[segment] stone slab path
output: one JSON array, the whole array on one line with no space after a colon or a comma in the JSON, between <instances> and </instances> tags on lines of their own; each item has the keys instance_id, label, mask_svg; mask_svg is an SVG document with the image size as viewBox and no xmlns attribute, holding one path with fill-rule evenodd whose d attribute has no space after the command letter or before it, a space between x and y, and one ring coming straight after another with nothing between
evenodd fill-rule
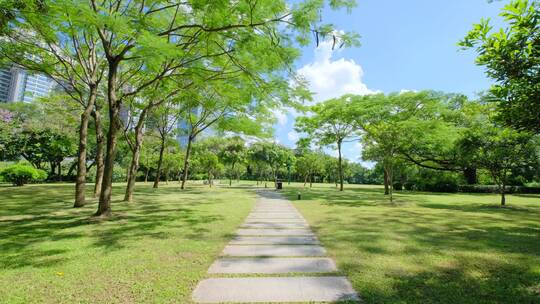
<instances>
[{"instance_id":1,"label":"stone slab path","mask_svg":"<svg viewBox=\"0 0 540 304\"><path fill-rule=\"evenodd\" d=\"M237 234L224 249L220 257L210 267L208 272L213 277L200 281L193 293L193 301L200 303L316 302L359 301L359 297L346 277L335 275L337 269L333 260L326 257L326 252L303 217L290 202L274 191L260 191L255 207L242 226L238 229ZM319 276L312 276L315 272Z\"/></svg>"}]
</instances>

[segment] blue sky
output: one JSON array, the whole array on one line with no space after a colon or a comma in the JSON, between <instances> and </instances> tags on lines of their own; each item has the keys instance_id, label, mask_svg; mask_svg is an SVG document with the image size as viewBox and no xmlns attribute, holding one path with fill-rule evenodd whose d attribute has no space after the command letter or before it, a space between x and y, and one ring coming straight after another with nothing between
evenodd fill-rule
<instances>
[{"instance_id":1,"label":"blue sky","mask_svg":"<svg viewBox=\"0 0 540 304\"><path fill-rule=\"evenodd\" d=\"M296 64L298 71L311 81L311 89L315 93L315 100L320 101L350 93L364 94L375 91L388 93L404 90L421 90L428 89L467 94L471 97L488 88L491 82L486 77L482 68L474 64L475 53L471 51L462 51L456 45L459 40L464 37L473 24L484 18L491 18L496 26L503 25L498 15L501 8L509 1L465 0L358 0L358 5L349 15L345 10L335 11L328 9L323 12L323 22L335 24L338 29L356 32L361 35L361 47L332 51L329 46L324 44L317 48L313 45L303 48L303 55ZM277 141L292 148L298 135L293 131L294 115L278 113L278 122L275 127ZM359 161L362 146L357 143L347 144L344 150L345 156L350 160Z\"/></svg>"}]
</instances>

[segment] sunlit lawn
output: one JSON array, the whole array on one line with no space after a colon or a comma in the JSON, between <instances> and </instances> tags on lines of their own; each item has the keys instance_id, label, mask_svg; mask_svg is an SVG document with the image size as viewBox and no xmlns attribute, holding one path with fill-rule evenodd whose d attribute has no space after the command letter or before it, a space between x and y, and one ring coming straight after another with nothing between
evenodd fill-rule
<instances>
[{"instance_id":1,"label":"sunlit lawn","mask_svg":"<svg viewBox=\"0 0 540 304\"><path fill-rule=\"evenodd\" d=\"M343 193L331 185L315 185L313 189L304 189L300 184L284 185L284 192L291 198L313 227L331 256L335 258L339 267L349 278L366 303L540 303L540 195L521 196L513 195L508 197L508 208L499 208L499 196L486 194L438 194L405 192L397 194L396 204L391 204L382 194L382 188L375 186L347 186ZM295 201L298 191L302 192L302 201Z\"/></svg>"},{"instance_id":2,"label":"sunlit lawn","mask_svg":"<svg viewBox=\"0 0 540 304\"><path fill-rule=\"evenodd\" d=\"M95 201L83 209L71 209L73 188L72 184L32 185L17 188L3 185L0 189L0 303L130 303L153 302L190 303L191 291L250 210L255 196L247 187L214 187L195 185L182 192L175 182L156 190L149 184L137 184L136 202L129 204L120 202L123 186L116 185L112 219L99 222L90 218L96 207ZM301 184L285 185L283 192L290 197L308 220L343 273L347 275L366 303L540 303L540 195L508 196L508 208L499 208L497 195L475 194L439 194L404 192L398 193L394 204L389 203L378 186L346 186L345 192L340 192L332 185L315 184L313 189L303 188ZM302 201L296 201L298 191L302 193ZM255 182L241 182L246 186Z\"/></svg>"},{"instance_id":3,"label":"sunlit lawn","mask_svg":"<svg viewBox=\"0 0 540 304\"><path fill-rule=\"evenodd\" d=\"M192 289L205 274L207 269L251 209L254 193L239 189L224 189L193 186L182 192L176 182L155 190L149 185L137 185L135 202L131 204L121 202L123 186L119 185L114 188L113 218L107 221L97 222L89 218L96 208L95 202L82 209L71 209L73 189L72 184L32 185L17 188L4 185L0 186L0 295L0 303L189 303Z\"/></svg>"}]
</instances>

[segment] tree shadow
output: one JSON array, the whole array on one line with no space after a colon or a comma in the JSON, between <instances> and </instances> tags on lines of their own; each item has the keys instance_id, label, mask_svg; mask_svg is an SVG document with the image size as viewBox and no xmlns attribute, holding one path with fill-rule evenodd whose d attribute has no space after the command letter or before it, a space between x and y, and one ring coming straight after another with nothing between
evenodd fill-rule
<instances>
[{"instance_id":1,"label":"tree shadow","mask_svg":"<svg viewBox=\"0 0 540 304\"><path fill-rule=\"evenodd\" d=\"M46 267L68 261L69 252L80 248L72 248L68 246L87 246L91 248L101 248L109 252L130 246L131 242L144 238L167 239L173 236L186 239L203 240L210 231L208 227L212 223L224 221L224 217L217 211L209 211L201 207L206 205L223 203L227 198L215 193L195 187L183 190L175 187L153 189L149 186L137 186L134 203L126 203L119 200L123 187L114 188L113 216L105 220L98 220L91 217L96 207L92 199L86 207L75 209L71 206L74 186L67 184L54 185L33 185L17 188L0 188L0 233L3 237L0 241L0 268L9 269L29 266L36 267ZM88 196L93 190L88 186Z\"/></svg>"},{"instance_id":2,"label":"tree shadow","mask_svg":"<svg viewBox=\"0 0 540 304\"><path fill-rule=\"evenodd\" d=\"M330 254L336 256L338 268L349 276L365 303L540 303L540 273L535 265L540 265L540 207L529 200L504 208L483 202L489 195L450 194L445 197L428 193L405 192L397 194L397 204L390 204L379 189L361 188L347 190L341 192L318 188L302 192L302 200L300 205L315 232ZM285 191L288 198L295 200L297 189Z\"/></svg>"}]
</instances>

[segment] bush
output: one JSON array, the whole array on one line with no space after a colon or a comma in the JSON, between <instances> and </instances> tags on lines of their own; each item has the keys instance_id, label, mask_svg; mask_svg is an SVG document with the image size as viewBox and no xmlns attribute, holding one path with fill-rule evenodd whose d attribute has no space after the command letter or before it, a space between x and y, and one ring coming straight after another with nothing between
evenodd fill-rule
<instances>
[{"instance_id":1,"label":"bush","mask_svg":"<svg viewBox=\"0 0 540 304\"><path fill-rule=\"evenodd\" d=\"M393 189L397 191L399 191L403 190L403 184L399 182L395 182L393 185Z\"/></svg>"},{"instance_id":2,"label":"bush","mask_svg":"<svg viewBox=\"0 0 540 304\"><path fill-rule=\"evenodd\" d=\"M404 189L409 191L414 190L414 185L415 187L414 183L410 182L407 182L403 184L404 188Z\"/></svg>"},{"instance_id":3,"label":"bush","mask_svg":"<svg viewBox=\"0 0 540 304\"><path fill-rule=\"evenodd\" d=\"M499 193L499 189L497 185L459 185L459 192L470 193ZM510 194L515 193L527 193L529 194L540 193L540 187L513 186L505 186L505 192Z\"/></svg>"},{"instance_id":4,"label":"bush","mask_svg":"<svg viewBox=\"0 0 540 304\"><path fill-rule=\"evenodd\" d=\"M112 177L113 182L126 182L127 178L127 168L121 166L117 164L117 165L114 166L113 171L113 179Z\"/></svg>"},{"instance_id":5,"label":"bush","mask_svg":"<svg viewBox=\"0 0 540 304\"><path fill-rule=\"evenodd\" d=\"M30 182L35 182L44 180L47 178L47 174L45 171L37 169L27 165L17 164L4 168L0 173L4 181L10 182L16 186L22 186Z\"/></svg>"},{"instance_id":6,"label":"bush","mask_svg":"<svg viewBox=\"0 0 540 304\"><path fill-rule=\"evenodd\" d=\"M457 192L461 177L457 174L452 172L448 172L421 170L414 180L415 190L423 191L436 192Z\"/></svg>"}]
</instances>

